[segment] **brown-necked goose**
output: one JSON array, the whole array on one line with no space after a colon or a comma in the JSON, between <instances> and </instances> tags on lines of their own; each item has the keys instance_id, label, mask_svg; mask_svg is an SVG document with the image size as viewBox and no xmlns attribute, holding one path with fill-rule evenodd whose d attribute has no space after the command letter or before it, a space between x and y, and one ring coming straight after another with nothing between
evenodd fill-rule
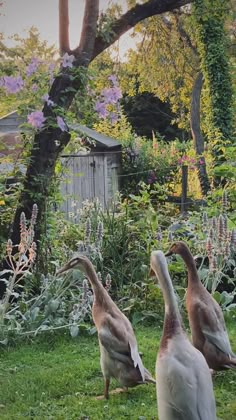
<instances>
[{"instance_id":1,"label":"brown-necked goose","mask_svg":"<svg viewBox=\"0 0 236 420\"><path fill-rule=\"evenodd\" d=\"M202 352L205 357L210 368L216 370L221 370L229 368L236 368L236 357L232 351L222 311L219 305L203 285L200 280L195 263L194 259L189 248L185 242L181 241L177 241L170 248L166 255L179 254L182 258L186 265L188 273L188 284L186 296L186 304L190 325L192 337L192 341L195 347Z\"/></svg>"},{"instance_id":2,"label":"brown-necked goose","mask_svg":"<svg viewBox=\"0 0 236 420\"><path fill-rule=\"evenodd\" d=\"M100 348L100 359L101 367L104 379L104 397L109 398L109 390L110 378L113 377L125 388L132 387L150 382L156 383L149 372L144 366L139 353L136 338L131 323L126 317L118 308L111 298L108 293L99 280L92 264L86 256L79 256L73 258L63 267L56 273L59 274L71 269L79 269L84 272L91 284L94 296L94 300L92 310L92 316L97 329Z\"/></svg>"},{"instance_id":3,"label":"brown-necked goose","mask_svg":"<svg viewBox=\"0 0 236 420\"><path fill-rule=\"evenodd\" d=\"M216 411L211 374L204 357L189 341L182 327L181 319L172 283L169 274L166 260L162 251L154 251L151 255L151 274L155 274L159 281L163 293L165 304L165 313L163 333L157 358L156 368L157 386L158 415L160 420L216 420Z\"/></svg>"}]
</instances>

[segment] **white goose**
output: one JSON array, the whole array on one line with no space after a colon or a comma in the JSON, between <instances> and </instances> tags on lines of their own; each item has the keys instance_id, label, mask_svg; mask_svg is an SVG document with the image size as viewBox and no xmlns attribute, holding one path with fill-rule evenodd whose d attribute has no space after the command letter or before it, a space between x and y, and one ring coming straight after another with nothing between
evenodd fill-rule
<instances>
[{"instance_id":1,"label":"white goose","mask_svg":"<svg viewBox=\"0 0 236 420\"><path fill-rule=\"evenodd\" d=\"M169 274L166 260L162 251L154 251L151 255L151 275L155 274L159 281L163 293L165 304L165 311L164 328L156 365L157 389L158 415L160 420L216 420L216 411L211 374L205 358L197 349L192 346L185 333L182 326L181 319L172 283Z\"/></svg>"}]
</instances>

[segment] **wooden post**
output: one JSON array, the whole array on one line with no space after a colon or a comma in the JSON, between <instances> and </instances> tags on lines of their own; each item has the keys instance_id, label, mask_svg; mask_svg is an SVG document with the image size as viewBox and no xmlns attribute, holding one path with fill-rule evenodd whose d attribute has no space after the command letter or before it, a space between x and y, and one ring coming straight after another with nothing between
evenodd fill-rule
<instances>
[{"instance_id":1,"label":"wooden post","mask_svg":"<svg viewBox=\"0 0 236 420\"><path fill-rule=\"evenodd\" d=\"M182 165L182 185L181 202L181 213L185 213L187 209L187 196L188 178L188 166L184 165L183 167Z\"/></svg>"}]
</instances>

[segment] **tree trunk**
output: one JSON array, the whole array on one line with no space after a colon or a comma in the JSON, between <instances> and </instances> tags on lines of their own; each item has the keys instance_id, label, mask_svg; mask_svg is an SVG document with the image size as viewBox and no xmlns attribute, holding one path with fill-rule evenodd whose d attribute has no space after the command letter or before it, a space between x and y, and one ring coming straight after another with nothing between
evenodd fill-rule
<instances>
[{"instance_id":1,"label":"tree trunk","mask_svg":"<svg viewBox=\"0 0 236 420\"><path fill-rule=\"evenodd\" d=\"M35 228L35 240L39 250L42 236L45 232L45 214L47 198L49 195L49 190L54 174L55 166L60 153L68 143L70 139L70 134L66 131L63 132L56 126L48 126L44 129L35 135L31 155L17 209L15 213L10 236L14 246L20 243L20 228L19 224L21 212L24 212L28 221L31 217L33 204L36 203L38 208L37 222ZM59 106L63 106L64 110L68 109L77 91L81 85L80 79L71 78L69 70L64 70L55 80L49 92L49 96L52 101ZM43 110L44 116L51 119L56 122L56 116L54 113L53 108L49 107L45 104ZM0 297L2 297L6 288L6 284L0 280ZM9 268L6 260L2 260L0 270ZM76 62L80 61L83 71L87 71L82 58Z\"/></svg>"},{"instance_id":2,"label":"tree trunk","mask_svg":"<svg viewBox=\"0 0 236 420\"><path fill-rule=\"evenodd\" d=\"M198 160L197 169L198 167L198 175L200 183L202 194L204 197L210 190L210 185L206 169L206 165L205 158L203 155L204 149L204 141L201 130L200 125L200 101L201 91L203 84L203 76L201 72L197 76L193 87L191 103L190 118L190 123L193 141L197 156Z\"/></svg>"}]
</instances>

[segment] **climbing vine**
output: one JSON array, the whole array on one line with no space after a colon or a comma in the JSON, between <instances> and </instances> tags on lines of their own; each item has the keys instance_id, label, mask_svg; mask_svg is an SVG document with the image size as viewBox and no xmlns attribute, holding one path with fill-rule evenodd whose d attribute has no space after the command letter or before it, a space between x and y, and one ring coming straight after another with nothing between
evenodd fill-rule
<instances>
[{"instance_id":1,"label":"climbing vine","mask_svg":"<svg viewBox=\"0 0 236 420\"><path fill-rule=\"evenodd\" d=\"M229 65L229 61L227 55L227 39L224 26L226 17L229 10L229 0L195 0L193 8L193 17L197 35L197 41L201 62L201 66L205 81L205 88L207 89L209 98L209 120L208 125L209 129L208 136L216 150L226 140L230 140L232 135L232 88Z\"/></svg>"}]
</instances>

